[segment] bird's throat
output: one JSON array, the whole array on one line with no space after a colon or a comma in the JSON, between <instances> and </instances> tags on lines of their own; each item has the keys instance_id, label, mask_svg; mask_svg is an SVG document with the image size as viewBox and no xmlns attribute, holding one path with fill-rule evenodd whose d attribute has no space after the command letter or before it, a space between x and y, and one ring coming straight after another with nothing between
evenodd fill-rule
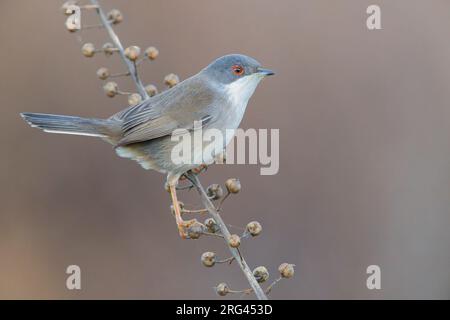
<instances>
[{"instance_id":1,"label":"bird's throat","mask_svg":"<svg viewBox=\"0 0 450 320\"><path fill-rule=\"evenodd\" d=\"M231 83L226 85L225 89L231 102L234 106L241 107L245 108L250 98L253 94L257 86L262 79L261 77L256 74L252 75L246 76Z\"/></svg>"}]
</instances>

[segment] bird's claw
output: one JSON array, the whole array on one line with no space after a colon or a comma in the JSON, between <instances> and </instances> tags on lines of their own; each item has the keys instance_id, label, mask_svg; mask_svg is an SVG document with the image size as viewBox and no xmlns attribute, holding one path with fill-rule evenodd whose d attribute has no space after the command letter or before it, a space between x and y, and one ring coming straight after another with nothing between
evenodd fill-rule
<instances>
[{"instance_id":1,"label":"bird's claw","mask_svg":"<svg viewBox=\"0 0 450 320\"><path fill-rule=\"evenodd\" d=\"M180 236L183 239L190 239L191 237L189 234L190 229L194 224L198 223L197 219L192 219L190 220L177 222L177 224Z\"/></svg>"}]
</instances>

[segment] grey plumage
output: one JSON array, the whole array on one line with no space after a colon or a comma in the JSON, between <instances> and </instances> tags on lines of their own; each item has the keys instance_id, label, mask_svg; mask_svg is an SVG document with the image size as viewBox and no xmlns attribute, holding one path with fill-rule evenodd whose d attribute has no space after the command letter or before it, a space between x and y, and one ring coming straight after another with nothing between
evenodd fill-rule
<instances>
[{"instance_id":1,"label":"grey plumage","mask_svg":"<svg viewBox=\"0 0 450 320\"><path fill-rule=\"evenodd\" d=\"M119 146L150 140L164 136L171 135L172 131L176 129L192 129L193 121L199 121L204 118L209 118L210 125L216 116L226 108L226 100L217 89L214 83L207 78L203 74L199 74L180 83L175 87L143 102L139 105L131 107L112 116L110 120L121 122L122 132L122 136L118 143Z\"/></svg>"},{"instance_id":2,"label":"grey plumage","mask_svg":"<svg viewBox=\"0 0 450 320\"><path fill-rule=\"evenodd\" d=\"M108 120L90 118L92 119L70 116L38 113L21 113L22 118L32 126L39 128L47 132L71 134L93 136L102 137L106 137L111 134L112 122Z\"/></svg>"},{"instance_id":3,"label":"grey plumage","mask_svg":"<svg viewBox=\"0 0 450 320\"><path fill-rule=\"evenodd\" d=\"M258 83L264 76L272 74L270 70L262 69L257 61L244 55L228 55L218 59L194 76L185 80L174 87L140 103L135 106L129 107L107 119L92 119L70 116L33 113L21 113L22 117L31 125L49 132L95 136L102 138L114 146L118 155L136 160L146 169L152 169L169 174L168 179L177 182L179 176L197 165L176 165L171 161L170 154L171 150L175 144L170 138L173 131L179 129L193 130L194 121L201 121L204 128L213 128L221 130L236 129L240 123L248 101Z\"/></svg>"}]
</instances>

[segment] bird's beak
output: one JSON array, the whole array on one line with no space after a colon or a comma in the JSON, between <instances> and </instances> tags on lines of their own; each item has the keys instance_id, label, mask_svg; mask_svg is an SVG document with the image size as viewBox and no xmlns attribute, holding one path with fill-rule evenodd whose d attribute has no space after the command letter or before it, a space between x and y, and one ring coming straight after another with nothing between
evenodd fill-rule
<instances>
[{"instance_id":1,"label":"bird's beak","mask_svg":"<svg viewBox=\"0 0 450 320\"><path fill-rule=\"evenodd\" d=\"M264 76L270 76L275 74L272 70L268 69L260 68L258 68L258 73Z\"/></svg>"}]
</instances>

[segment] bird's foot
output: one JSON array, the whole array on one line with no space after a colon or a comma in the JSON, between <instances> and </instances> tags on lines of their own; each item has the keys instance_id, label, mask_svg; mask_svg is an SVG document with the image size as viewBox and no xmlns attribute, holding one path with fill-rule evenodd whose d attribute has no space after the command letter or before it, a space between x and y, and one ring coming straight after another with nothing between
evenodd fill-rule
<instances>
[{"instance_id":1,"label":"bird's foot","mask_svg":"<svg viewBox=\"0 0 450 320\"><path fill-rule=\"evenodd\" d=\"M189 220L185 220L177 221L177 224L180 236L183 239L198 239L205 229L205 227L203 224L199 223L197 219L193 219Z\"/></svg>"}]
</instances>

